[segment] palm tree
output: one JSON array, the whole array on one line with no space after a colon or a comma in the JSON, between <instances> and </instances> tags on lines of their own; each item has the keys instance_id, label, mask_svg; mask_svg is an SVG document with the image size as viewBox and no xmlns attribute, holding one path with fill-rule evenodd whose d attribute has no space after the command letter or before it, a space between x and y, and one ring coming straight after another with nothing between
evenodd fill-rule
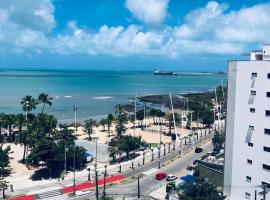
<instances>
[{"instance_id":1,"label":"palm tree","mask_svg":"<svg viewBox=\"0 0 270 200\"><path fill-rule=\"evenodd\" d=\"M20 113L16 115L15 118L15 124L17 128L18 126L19 138L21 138L22 134L22 128L25 123L26 122L25 117L22 113Z\"/></svg>"},{"instance_id":2,"label":"palm tree","mask_svg":"<svg viewBox=\"0 0 270 200\"><path fill-rule=\"evenodd\" d=\"M113 115L112 114L108 114L107 118L108 132L109 133L110 133L110 129L112 124L112 122L114 119Z\"/></svg>"},{"instance_id":3,"label":"palm tree","mask_svg":"<svg viewBox=\"0 0 270 200\"><path fill-rule=\"evenodd\" d=\"M4 113L0 113L0 143L2 140L2 127L4 127L5 123L5 114Z\"/></svg>"},{"instance_id":4,"label":"palm tree","mask_svg":"<svg viewBox=\"0 0 270 200\"><path fill-rule=\"evenodd\" d=\"M119 104L115 106L115 115L123 114L124 110L122 105L120 104Z\"/></svg>"},{"instance_id":5,"label":"palm tree","mask_svg":"<svg viewBox=\"0 0 270 200\"><path fill-rule=\"evenodd\" d=\"M33 96L28 95L24 97L23 97L21 101L22 110L26 112L26 118L27 118L30 111L36 108L36 102L35 98L31 97Z\"/></svg>"},{"instance_id":6,"label":"palm tree","mask_svg":"<svg viewBox=\"0 0 270 200\"><path fill-rule=\"evenodd\" d=\"M8 135L9 133L8 140L10 143L12 140L12 128L15 123L15 115L13 114L8 114L10 115L5 115L4 122L5 120L4 127L8 129Z\"/></svg>"},{"instance_id":7,"label":"palm tree","mask_svg":"<svg viewBox=\"0 0 270 200\"><path fill-rule=\"evenodd\" d=\"M105 131L105 126L107 123L107 119L101 119L99 123L103 128L103 131Z\"/></svg>"},{"instance_id":8,"label":"palm tree","mask_svg":"<svg viewBox=\"0 0 270 200\"><path fill-rule=\"evenodd\" d=\"M50 106L52 105L52 100L54 99L47 94L43 93L41 93L38 97L37 103L40 104L38 103L42 103L43 105L41 113L43 113L45 108L45 106L46 104Z\"/></svg>"},{"instance_id":9,"label":"palm tree","mask_svg":"<svg viewBox=\"0 0 270 200\"><path fill-rule=\"evenodd\" d=\"M91 135L93 132L93 126L97 125L96 124L96 122L92 119L88 119L90 120L86 120L84 125L84 129L85 129L88 135L90 141L92 139L91 136Z\"/></svg>"}]
</instances>

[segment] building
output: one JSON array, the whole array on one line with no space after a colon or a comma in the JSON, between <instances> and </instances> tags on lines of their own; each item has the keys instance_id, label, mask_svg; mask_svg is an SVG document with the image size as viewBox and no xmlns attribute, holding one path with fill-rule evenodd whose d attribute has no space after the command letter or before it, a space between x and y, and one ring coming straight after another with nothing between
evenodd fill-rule
<instances>
[{"instance_id":1,"label":"building","mask_svg":"<svg viewBox=\"0 0 270 200\"><path fill-rule=\"evenodd\" d=\"M264 188L265 190L265 198L270 200L270 45L264 45L262 51L255 51L250 53L250 60L244 61L229 61L228 74L228 88L227 111L226 136L225 153L224 182L224 193L231 200L255 199L255 193L258 200L264 199Z\"/></svg>"}]
</instances>

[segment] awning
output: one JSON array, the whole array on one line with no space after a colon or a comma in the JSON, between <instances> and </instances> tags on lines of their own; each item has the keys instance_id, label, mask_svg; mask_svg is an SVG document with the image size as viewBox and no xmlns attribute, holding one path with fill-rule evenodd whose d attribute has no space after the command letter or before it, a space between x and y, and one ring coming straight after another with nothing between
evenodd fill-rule
<instances>
[{"instance_id":1,"label":"awning","mask_svg":"<svg viewBox=\"0 0 270 200\"><path fill-rule=\"evenodd\" d=\"M87 151L85 153L85 157L92 157L93 156L91 152Z\"/></svg>"},{"instance_id":2,"label":"awning","mask_svg":"<svg viewBox=\"0 0 270 200\"><path fill-rule=\"evenodd\" d=\"M194 182L195 181L195 177L191 175L187 175L180 178L180 179L187 182Z\"/></svg>"}]
</instances>

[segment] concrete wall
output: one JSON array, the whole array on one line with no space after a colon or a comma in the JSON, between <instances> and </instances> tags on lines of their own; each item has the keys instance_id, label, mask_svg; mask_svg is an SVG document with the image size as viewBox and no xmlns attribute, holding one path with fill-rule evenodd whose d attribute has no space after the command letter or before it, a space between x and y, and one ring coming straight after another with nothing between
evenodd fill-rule
<instances>
[{"instance_id":1,"label":"concrete wall","mask_svg":"<svg viewBox=\"0 0 270 200\"><path fill-rule=\"evenodd\" d=\"M270 99L266 97L266 92L270 90L270 79L267 78L267 73L270 73L270 61L233 61L229 62L227 114L226 133L225 158L224 181L224 194L229 195L231 200L239 200L246 199L246 192L251 195L250 199L254 199L254 194L255 190L261 191L261 188L257 187L257 186L262 184L262 181L270 183L270 172L262 169L262 163L270 165L270 153L263 151L263 146L267 146L270 147L270 136L264 134L264 128L270 128L270 118L265 116L265 110L270 110ZM247 139L248 130L250 125L254 127L254 132L252 133L250 142L253 142L253 147L248 146ZM251 90L256 91L256 96L252 97L250 96ZM251 73L257 73L257 78L253 79L252 80ZM255 113L250 113L250 108L254 108L256 109ZM246 176L251 176L251 181L250 182L246 180ZM252 165L247 163L247 159L252 160Z\"/></svg>"}]
</instances>

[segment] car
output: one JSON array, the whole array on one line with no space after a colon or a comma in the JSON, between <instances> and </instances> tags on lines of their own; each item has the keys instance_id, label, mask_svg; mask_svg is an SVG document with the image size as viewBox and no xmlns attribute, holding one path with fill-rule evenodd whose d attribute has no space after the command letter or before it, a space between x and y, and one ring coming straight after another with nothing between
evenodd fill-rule
<instances>
[{"instance_id":1,"label":"car","mask_svg":"<svg viewBox=\"0 0 270 200\"><path fill-rule=\"evenodd\" d=\"M196 153L200 153L204 150L202 148L196 147L195 152Z\"/></svg>"},{"instance_id":2,"label":"car","mask_svg":"<svg viewBox=\"0 0 270 200\"><path fill-rule=\"evenodd\" d=\"M156 173L155 179L157 180L161 180L167 177L167 174L164 172L160 172Z\"/></svg>"},{"instance_id":3,"label":"car","mask_svg":"<svg viewBox=\"0 0 270 200\"><path fill-rule=\"evenodd\" d=\"M178 177L173 174L169 174L166 179L166 181L173 181L177 179L177 178Z\"/></svg>"}]
</instances>

